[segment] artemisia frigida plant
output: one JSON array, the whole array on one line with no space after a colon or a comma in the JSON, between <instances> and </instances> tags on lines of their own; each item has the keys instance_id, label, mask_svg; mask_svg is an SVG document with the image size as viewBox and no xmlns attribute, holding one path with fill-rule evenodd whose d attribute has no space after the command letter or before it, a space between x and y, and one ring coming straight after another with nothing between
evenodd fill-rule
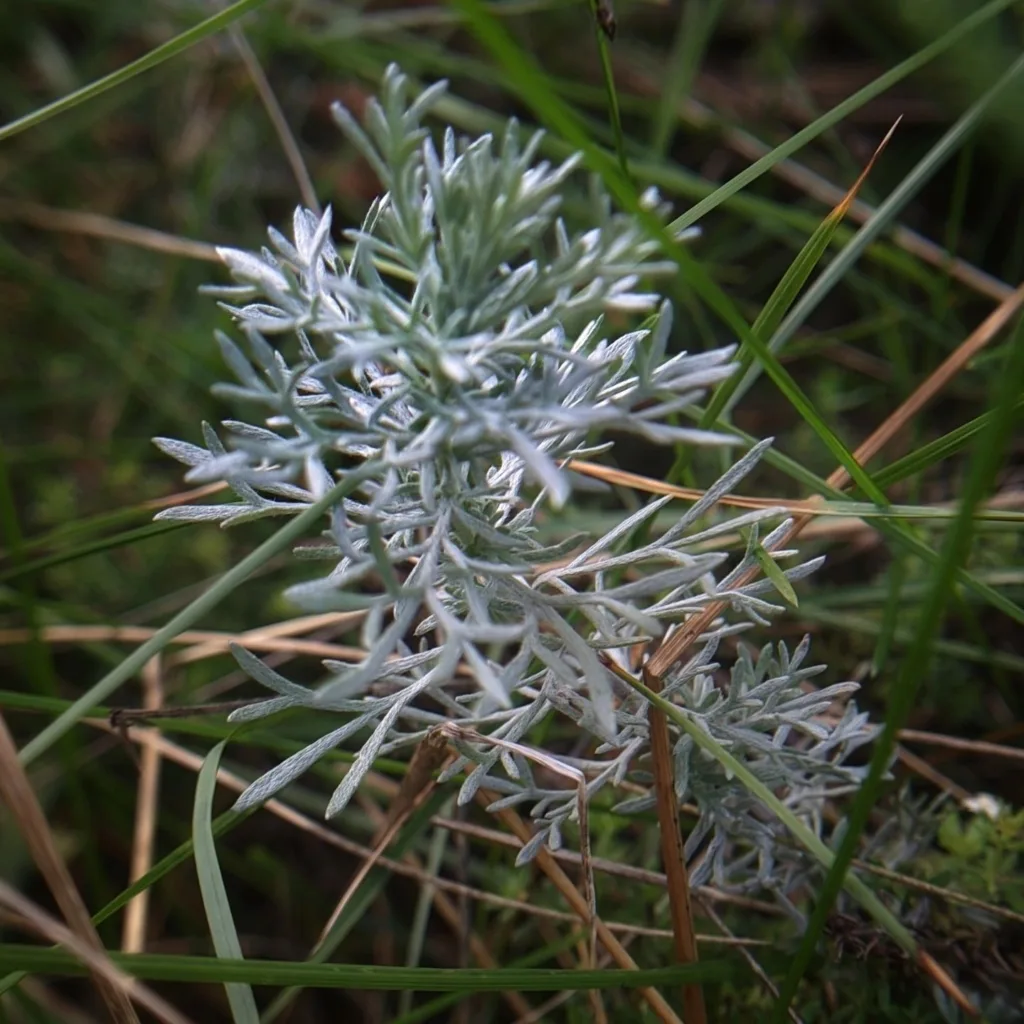
<instances>
[{"instance_id":1,"label":"artemisia frigida plant","mask_svg":"<svg viewBox=\"0 0 1024 1024\"><path fill-rule=\"evenodd\" d=\"M158 438L163 451L189 466L189 482L227 481L235 496L233 503L172 508L159 517L231 524L301 512L348 473L360 473L359 487L329 510L320 542L298 549L297 556L331 563L327 570L285 593L297 611L360 610L363 657L353 663L325 661L326 679L314 689L294 683L238 648L240 666L273 694L232 714L240 722L298 706L317 712L324 735L262 776L240 796L239 809L266 801L335 747L356 739L359 753L328 803L328 816L340 813L377 757L415 745L435 725L446 721L495 742L461 742L445 777L466 773L459 798L468 801L482 785L500 797L492 808L526 804L537 830L518 860L561 842L562 827L580 814L574 789L541 785L526 750L545 717L564 716L587 738L582 758L548 753L585 778L585 798L629 780L634 795L617 806L625 813L651 807L649 791L647 705L607 667L628 667L628 652L718 601L729 607L692 656L664 679L664 693L819 832L824 802L861 778L847 756L875 734L847 697L856 685L807 686L823 667L808 664L808 643L739 649L723 685L716 653L723 641L780 611L771 581L740 582L786 528L781 511L761 510L724 518L715 505L756 466L769 441L745 449L731 436L679 425L708 389L732 373L733 348L669 356L672 308L640 285L674 269L634 217L617 213L594 181L586 229L572 232L560 215L562 196L580 161L552 165L539 159L540 135L523 143L518 125L471 141L445 130L439 148L423 124L446 87L441 82L411 99L408 80L391 67L362 127L339 105L334 118L386 187L358 230L344 232L352 253L343 261L332 239L332 214L296 210L290 239L273 228L262 252L220 251L238 285L217 289L242 338L217 337L235 381L216 391L259 417L203 426L203 446ZM545 507L563 507L573 491L565 460L598 454L609 429L660 444L727 447L732 467L666 529L650 529L669 499L651 502L604 535L544 544L538 521ZM768 888L784 901L805 870L778 821L684 733L673 746L677 794L700 809L685 852L701 854L691 879L730 889ZM738 559L714 542L743 528L752 541ZM616 335L603 317L636 318L636 329ZM813 559L784 570L793 581L817 568ZM642 200L658 217L666 214L653 191ZM845 709L838 717L822 715L839 698Z\"/></svg>"}]
</instances>

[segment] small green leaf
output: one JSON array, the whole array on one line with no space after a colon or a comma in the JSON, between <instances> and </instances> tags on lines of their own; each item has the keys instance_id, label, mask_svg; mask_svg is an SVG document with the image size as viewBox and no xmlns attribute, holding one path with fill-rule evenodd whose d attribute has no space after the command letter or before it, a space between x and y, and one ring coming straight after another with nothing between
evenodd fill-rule
<instances>
[{"instance_id":1,"label":"small green leaf","mask_svg":"<svg viewBox=\"0 0 1024 1024\"><path fill-rule=\"evenodd\" d=\"M943 849L952 854L962 857L967 856L967 845L959 815L954 812L944 817L940 825L937 836L939 842Z\"/></svg>"},{"instance_id":2,"label":"small green leaf","mask_svg":"<svg viewBox=\"0 0 1024 1024\"><path fill-rule=\"evenodd\" d=\"M780 595L787 604L794 608L798 608L798 599L794 589L782 569L759 540L755 540L753 546L753 554L765 575L773 584Z\"/></svg>"}]
</instances>

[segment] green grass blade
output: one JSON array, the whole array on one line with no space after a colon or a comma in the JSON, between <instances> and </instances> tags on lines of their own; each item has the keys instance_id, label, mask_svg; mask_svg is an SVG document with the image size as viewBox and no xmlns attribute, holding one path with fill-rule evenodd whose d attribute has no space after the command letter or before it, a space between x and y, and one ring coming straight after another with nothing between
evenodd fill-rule
<instances>
[{"instance_id":1,"label":"green grass blade","mask_svg":"<svg viewBox=\"0 0 1024 1024\"><path fill-rule=\"evenodd\" d=\"M793 608L797 608L799 603L796 593L791 583L779 565L764 547L759 540L754 540L753 553L764 574L772 583L784 601Z\"/></svg>"},{"instance_id":2,"label":"green grass blade","mask_svg":"<svg viewBox=\"0 0 1024 1024\"><path fill-rule=\"evenodd\" d=\"M436 887L429 883L421 886L418 894L410 923L406 948L405 965L412 967L420 965L427 947L428 931L433 910ZM442 870L445 857L451 842L451 834L447 828L436 826L431 834L423 866L426 877L436 880ZM411 1012L414 993L410 991L401 993L398 1008L399 1017ZM451 818L455 809L455 798L450 798L438 811L443 817ZM515 963L509 966L533 966L533 964ZM536 960L539 965L544 960Z\"/></svg>"},{"instance_id":3,"label":"green grass blade","mask_svg":"<svg viewBox=\"0 0 1024 1024\"><path fill-rule=\"evenodd\" d=\"M868 473L854 458L851 452L825 422L811 402L763 341L755 333L749 333L745 341L768 375L787 400L815 432L820 440L870 500L884 510L888 504L887 498Z\"/></svg>"},{"instance_id":4,"label":"green grass blade","mask_svg":"<svg viewBox=\"0 0 1024 1024\"><path fill-rule=\"evenodd\" d=\"M192 840L188 840L164 857L145 874L94 915L92 919L94 924L98 925L112 916L125 906L139 893L149 888L176 867L192 858L194 849ZM224 834L256 812L257 808L241 813L229 811L219 816L212 824L212 832L215 837ZM27 971L19 969L0 979L0 997L19 984Z\"/></svg>"},{"instance_id":5,"label":"green grass blade","mask_svg":"<svg viewBox=\"0 0 1024 1024\"><path fill-rule=\"evenodd\" d=\"M139 893L151 887L167 875L176 867L187 862L194 857L194 840L187 840L161 859L145 874L94 915L93 920L95 924L99 924L111 917L124 907ZM225 835L251 816L259 809L254 808L243 812L227 811L219 816L210 823L210 835L215 838Z\"/></svg>"},{"instance_id":6,"label":"green grass blade","mask_svg":"<svg viewBox=\"0 0 1024 1024\"><path fill-rule=\"evenodd\" d=\"M888 768L899 728L903 726L923 676L928 672L933 654L932 643L942 623L958 572L968 555L974 530L973 509L987 492L1001 464L1015 423L1020 384L1024 379L1024 329L1019 321L1006 358L1006 371L997 381L994 418L978 441L963 492L961 514L947 535L916 627L915 639L903 663L887 709L885 727L875 744L870 769L846 818L847 826L832 866L819 894L812 917L780 991L774 1015L776 1021L785 1021L788 1007L808 965L835 898L844 883L861 834L880 791L883 774Z\"/></svg>"},{"instance_id":7,"label":"green grass blade","mask_svg":"<svg viewBox=\"0 0 1024 1024\"><path fill-rule=\"evenodd\" d=\"M226 742L221 742L212 749L203 761L197 780L193 813L193 840L196 870L205 911L217 958L230 960L244 960L217 856L212 826L212 806L217 783L217 771ZM224 984L234 1024L259 1024L259 1017L252 988L246 983L233 982Z\"/></svg>"},{"instance_id":8,"label":"green grass blade","mask_svg":"<svg viewBox=\"0 0 1024 1024\"><path fill-rule=\"evenodd\" d=\"M140 980L216 984L237 982L273 986L296 984L310 988L400 991L409 988L419 991L472 993L517 990L532 992L629 989L666 986L692 982L717 982L739 975L743 965L725 958L644 970L588 970L541 968L460 969L389 967L355 964L313 964L266 960L233 961L197 956L108 952L110 959L120 968ZM0 969L17 969L58 976L84 976L88 970L64 950L26 944L1 943L0 948Z\"/></svg>"},{"instance_id":9,"label":"green grass blade","mask_svg":"<svg viewBox=\"0 0 1024 1024\"><path fill-rule=\"evenodd\" d=\"M855 93L731 179L674 221L671 226L674 231L680 231L694 224L731 196L743 189L777 164L793 154L853 112L955 45L972 31L997 17L1014 4L1015 0L993 0L965 18L950 30Z\"/></svg>"},{"instance_id":10,"label":"green grass blade","mask_svg":"<svg viewBox=\"0 0 1024 1024\"><path fill-rule=\"evenodd\" d=\"M793 479L802 483L815 493L842 501L848 497L845 493L833 487L797 461L776 450L770 449L765 453L764 461L769 465L785 473ZM885 516L879 516L873 523L874 527L892 544L933 566L938 563L939 554L902 525ZM1002 612L1019 624L1024 625L1024 609L993 587L978 579L968 569L958 568L957 581L990 606ZM716 430L729 430L751 446L757 443L757 439L736 428L719 422L713 425Z\"/></svg>"},{"instance_id":11,"label":"green grass blade","mask_svg":"<svg viewBox=\"0 0 1024 1024\"><path fill-rule=\"evenodd\" d=\"M932 647L938 655L975 664L986 665L1009 672L1024 675L1024 656L1004 651L994 651L964 642L947 640L937 640ZM882 627L877 621L852 613L846 606L840 611L831 610L831 603L825 605L812 603L806 597L801 607L801 616L804 620L830 626L848 633L878 638L882 632ZM905 650L913 643L915 634L912 629L896 627L892 634L893 645ZM904 583L904 593L910 588Z\"/></svg>"},{"instance_id":12,"label":"green grass blade","mask_svg":"<svg viewBox=\"0 0 1024 1024\"><path fill-rule=\"evenodd\" d=\"M51 549L62 543L77 539L84 543L83 537L120 527L126 527L138 522L149 523L156 509L152 503L145 503L131 507L102 512L76 521L64 523L44 533L24 539L23 553L33 552L42 549Z\"/></svg>"},{"instance_id":13,"label":"green grass blade","mask_svg":"<svg viewBox=\"0 0 1024 1024\"><path fill-rule=\"evenodd\" d=\"M23 576L36 573L102 552L116 549L155 536L193 524L172 521L152 523L144 526L85 543L73 548L28 560L0 572L0 583L6 583Z\"/></svg>"},{"instance_id":14,"label":"green grass blade","mask_svg":"<svg viewBox=\"0 0 1024 1024\"><path fill-rule=\"evenodd\" d=\"M832 500L821 504L818 515L833 517L855 517L865 520L885 518L898 522L923 521L938 522L957 519L960 510L926 505L889 505L883 511L873 504L844 500ZM976 522L1009 523L1024 525L1024 512L997 508L993 509L976 509L972 515Z\"/></svg>"},{"instance_id":15,"label":"green grass blade","mask_svg":"<svg viewBox=\"0 0 1024 1024\"><path fill-rule=\"evenodd\" d=\"M361 469L345 474L344 479L240 561L90 689L20 751L23 764L28 764L43 753L81 719L135 674L172 639L197 621L221 602L254 572L299 537L336 502L359 486L367 473Z\"/></svg>"},{"instance_id":16,"label":"green grass blade","mask_svg":"<svg viewBox=\"0 0 1024 1024\"><path fill-rule=\"evenodd\" d=\"M94 98L177 55L202 40L228 26L250 11L262 6L267 0L237 0L231 6L211 16L136 60L101 78L49 104L0 127L0 141L14 136Z\"/></svg>"},{"instance_id":17,"label":"green grass blade","mask_svg":"<svg viewBox=\"0 0 1024 1024\"><path fill-rule=\"evenodd\" d=\"M681 105L690 90L711 35L724 7L724 0L691 0L683 8L667 67L667 73L656 110L652 135L651 148L658 157L664 157L668 149Z\"/></svg>"},{"instance_id":18,"label":"green grass blade","mask_svg":"<svg viewBox=\"0 0 1024 1024\"><path fill-rule=\"evenodd\" d=\"M543 963L563 952L571 950L586 936L581 932L571 932L550 943L509 965L514 968L526 968ZM461 1002L464 997L460 992L439 997L419 1007L403 1012L396 1018L390 1024L417 1024L434 1019L444 1010ZM414 994L409 990L408 995Z\"/></svg>"},{"instance_id":19,"label":"green grass blade","mask_svg":"<svg viewBox=\"0 0 1024 1024\"><path fill-rule=\"evenodd\" d=\"M768 345L769 350L774 351L773 343L768 341L775 334L780 323L829 246L847 211L874 162L874 158L840 204L821 222L801 249L766 302L750 331ZM756 374L754 353L745 342L737 356L738 370L716 388L701 420L701 426L705 427L719 418L732 403L747 377Z\"/></svg>"},{"instance_id":20,"label":"green grass blade","mask_svg":"<svg viewBox=\"0 0 1024 1024\"><path fill-rule=\"evenodd\" d=\"M894 639L898 626L901 609L901 598L906 572L906 557L900 553L893 561L887 574L888 584L888 591L882 613L882 620L872 658L871 677L875 678L880 675L890 656Z\"/></svg>"},{"instance_id":21,"label":"green grass blade","mask_svg":"<svg viewBox=\"0 0 1024 1024\"><path fill-rule=\"evenodd\" d=\"M979 433L988 427L995 415L995 410L990 410L882 468L873 474L876 483L882 487L888 487L921 472L942 461L963 448ZM1024 406L1024 397L1018 397L1015 408L1020 411Z\"/></svg>"},{"instance_id":22,"label":"green grass blade","mask_svg":"<svg viewBox=\"0 0 1024 1024\"><path fill-rule=\"evenodd\" d=\"M594 28L601 65L602 75L607 95L609 119L613 135L615 149L622 172L628 179L630 173L622 124L619 100L614 78L614 72L610 51L610 42L601 26L598 9L599 0L591 0L594 13Z\"/></svg>"}]
</instances>

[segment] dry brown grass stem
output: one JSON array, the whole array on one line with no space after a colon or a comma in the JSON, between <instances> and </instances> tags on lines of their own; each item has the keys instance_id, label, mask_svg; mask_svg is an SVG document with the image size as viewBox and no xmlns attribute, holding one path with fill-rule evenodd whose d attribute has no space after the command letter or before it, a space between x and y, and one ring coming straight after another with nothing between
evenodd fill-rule
<instances>
[{"instance_id":1,"label":"dry brown grass stem","mask_svg":"<svg viewBox=\"0 0 1024 1024\"><path fill-rule=\"evenodd\" d=\"M4 901L8 908L23 916L38 930L45 928L48 938L55 928L62 930L61 944L66 945L91 966L94 980L112 1018L118 1024L138 1024L138 1019L124 986L112 980L110 970L99 962L109 963L104 947L70 872L59 852L45 815L19 758L17 748L2 714L0 714L0 798L7 806L33 860L69 926L69 930L46 915L5 885ZM82 950L88 950L89 958L82 956Z\"/></svg>"},{"instance_id":2,"label":"dry brown grass stem","mask_svg":"<svg viewBox=\"0 0 1024 1024\"><path fill-rule=\"evenodd\" d=\"M583 924L591 921L591 909L572 881L549 851L542 846L536 857L536 864L556 887ZM637 970L638 966L615 935L599 917L594 917L597 938L622 970ZM640 988L638 992L658 1018L666 1024L682 1024L679 1018L657 990L650 988ZM514 810L505 808L496 812L497 816L523 846L532 838L532 829ZM497 800L497 795L482 790L477 793L477 800L484 808Z\"/></svg>"},{"instance_id":3,"label":"dry brown grass stem","mask_svg":"<svg viewBox=\"0 0 1024 1024\"><path fill-rule=\"evenodd\" d=\"M26 201L2 200L0 204L0 219L18 221L48 231L75 233L122 243L167 255L211 262L221 262L215 246L153 229L125 222L99 214L85 211L64 210Z\"/></svg>"},{"instance_id":4,"label":"dry brown grass stem","mask_svg":"<svg viewBox=\"0 0 1024 1024\"><path fill-rule=\"evenodd\" d=\"M117 994L119 1000L129 1006L130 1016L125 1017L108 1001L113 1020L139 1020L131 1007L130 996L164 1024L193 1024L190 1020L136 979L120 970L108 957L103 947L73 931L0 879L0 906L13 913L15 921L22 927L32 931L51 943L62 946L89 968L105 990Z\"/></svg>"},{"instance_id":5,"label":"dry brown grass stem","mask_svg":"<svg viewBox=\"0 0 1024 1024\"><path fill-rule=\"evenodd\" d=\"M157 746L147 745L142 748L139 760L139 778L136 793L136 806L129 874L129 884L134 884L152 868L159 802L161 757ZM122 950L126 953L144 952L148 918L149 888L136 895L126 907L122 933ZM142 672L143 704L146 709L159 709L163 702L161 659L159 655L148 661Z\"/></svg>"},{"instance_id":6,"label":"dry brown grass stem","mask_svg":"<svg viewBox=\"0 0 1024 1024\"><path fill-rule=\"evenodd\" d=\"M944 747L952 750L984 756L988 756L1014 760L1024 760L1024 749L1017 747L1011 747L981 740L972 740L912 729L901 729L898 735L900 740L928 745Z\"/></svg>"}]
</instances>

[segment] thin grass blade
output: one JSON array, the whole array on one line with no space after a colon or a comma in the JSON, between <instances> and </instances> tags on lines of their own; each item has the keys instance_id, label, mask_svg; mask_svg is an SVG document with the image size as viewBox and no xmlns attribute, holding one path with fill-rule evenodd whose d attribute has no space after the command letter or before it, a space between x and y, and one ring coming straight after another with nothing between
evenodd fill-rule
<instances>
[{"instance_id":1,"label":"thin grass blade","mask_svg":"<svg viewBox=\"0 0 1024 1024\"><path fill-rule=\"evenodd\" d=\"M974 30L996 18L1014 4L1017 0L993 0L962 20L953 28L852 95L731 179L674 221L671 226L672 231L681 231L697 222L731 196L740 191L767 172L776 164L784 160L867 103L953 47Z\"/></svg>"},{"instance_id":2,"label":"thin grass blade","mask_svg":"<svg viewBox=\"0 0 1024 1024\"><path fill-rule=\"evenodd\" d=\"M93 709L142 668L151 657L158 653L175 637L215 607L262 565L297 539L335 503L358 487L365 474L358 470L349 473L318 500L285 525L238 563L119 664L19 751L22 764L28 765L48 749Z\"/></svg>"},{"instance_id":3,"label":"thin grass blade","mask_svg":"<svg viewBox=\"0 0 1024 1024\"><path fill-rule=\"evenodd\" d=\"M895 132L898 120L883 139L854 183L843 198L814 231L788 268L762 309L751 328L752 333L766 342L773 336L782 320L827 249L873 167ZM750 373L754 363L754 355L748 346L744 345L737 356L739 370L719 385L712 397L701 420L701 427L717 420L730 405L742 383Z\"/></svg>"},{"instance_id":4,"label":"thin grass blade","mask_svg":"<svg viewBox=\"0 0 1024 1024\"><path fill-rule=\"evenodd\" d=\"M134 61L99 79L35 111L0 127L0 141L14 136L90 100L175 56L211 35L232 24L249 12L261 6L267 0L238 0L233 5L213 15Z\"/></svg>"},{"instance_id":5,"label":"thin grass blade","mask_svg":"<svg viewBox=\"0 0 1024 1024\"><path fill-rule=\"evenodd\" d=\"M392 991L412 990L428 992L498 992L512 990L543 992L596 989L632 989L679 984L686 981L719 982L735 977L746 968L737 960L721 958L700 963L641 970L593 970L530 968L467 968L463 969L390 967L359 964L314 964L267 960L232 961L200 956L110 953L110 959L125 972L144 980L213 984L237 982L273 986L296 984L311 988ZM87 970L66 951L27 944L4 943L0 945L0 969L23 967L31 972L59 976L81 976Z\"/></svg>"},{"instance_id":6,"label":"thin grass blade","mask_svg":"<svg viewBox=\"0 0 1024 1024\"><path fill-rule=\"evenodd\" d=\"M894 223L899 213L973 133L986 114L1024 70L1024 57L1020 57L988 91L971 106L928 152L860 229L805 293L771 337L768 346L773 353L779 351L837 284L846 277L853 265L874 241ZM747 392L759 375L758 366L744 366L742 373L729 381L729 400L725 403L716 403L716 416L727 411Z\"/></svg>"},{"instance_id":7,"label":"thin grass blade","mask_svg":"<svg viewBox=\"0 0 1024 1024\"><path fill-rule=\"evenodd\" d=\"M367 876L359 888L348 902L327 936L305 963L310 966L324 964L365 914L379 896L390 877L390 873L385 868L375 868ZM448 796L446 792L437 790L412 813L391 847L390 856L397 858L406 853L430 823L430 819L440 810ZM260 1019L260 1024L272 1024L288 1007L301 990L301 985L296 985L281 992L267 1008Z\"/></svg>"},{"instance_id":8,"label":"thin grass blade","mask_svg":"<svg viewBox=\"0 0 1024 1024\"><path fill-rule=\"evenodd\" d=\"M668 64L667 73L656 110L650 148L660 157L666 155L681 106L690 90L708 42L724 6L724 0L691 0L683 8Z\"/></svg>"},{"instance_id":9,"label":"thin grass blade","mask_svg":"<svg viewBox=\"0 0 1024 1024\"><path fill-rule=\"evenodd\" d=\"M244 959L219 865L212 826L212 806L217 783L217 771L226 742L221 742L214 747L204 760L197 781L193 813L193 838L196 869L205 911L217 958L239 961ZM231 982L224 985L235 1024L259 1024L259 1016L252 988L246 983Z\"/></svg>"}]
</instances>

